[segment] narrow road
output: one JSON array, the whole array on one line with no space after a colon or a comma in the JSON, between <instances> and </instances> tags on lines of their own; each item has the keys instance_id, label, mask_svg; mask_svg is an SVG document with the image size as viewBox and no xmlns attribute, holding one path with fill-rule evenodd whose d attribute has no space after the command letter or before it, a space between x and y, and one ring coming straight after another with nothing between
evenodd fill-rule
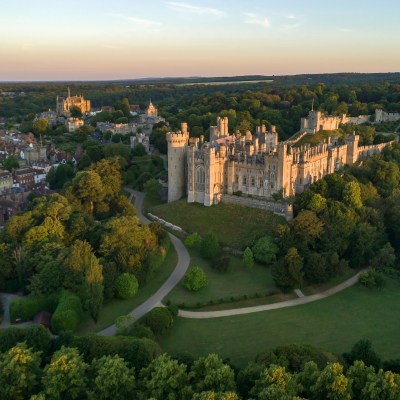
<instances>
[{"instance_id":1,"label":"narrow road","mask_svg":"<svg viewBox=\"0 0 400 400\"><path fill-rule=\"evenodd\" d=\"M178 262L173 272L168 279L159 289L159 290L139 306L130 312L129 315L133 316L135 320L138 319L155 307L161 304L162 299L176 286L185 274L190 262L190 256L187 250L181 241L175 236L169 233L172 245L174 246L178 256ZM139 218L143 223L148 224L151 222L142 213L142 205L144 197L144 193L125 188L125 190L131 193L130 198L135 197L135 205ZM116 326L113 325L97 333L109 336L116 334Z\"/></svg>"},{"instance_id":2,"label":"narrow road","mask_svg":"<svg viewBox=\"0 0 400 400\"><path fill-rule=\"evenodd\" d=\"M179 310L179 316L185 318L199 319L214 318L239 315L272 310L283 308L296 306L320 300L335 294L357 283L359 275L365 271L361 271L354 276L338 285L323 292L308 296L301 297L294 299L272 304L262 305L235 309L212 311L195 312L191 311Z\"/></svg>"}]
</instances>

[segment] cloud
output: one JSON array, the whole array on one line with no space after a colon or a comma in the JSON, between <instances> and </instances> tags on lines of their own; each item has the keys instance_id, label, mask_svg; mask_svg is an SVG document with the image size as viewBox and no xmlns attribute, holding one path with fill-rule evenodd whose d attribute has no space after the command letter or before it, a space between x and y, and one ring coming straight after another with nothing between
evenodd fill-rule
<instances>
[{"instance_id":1,"label":"cloud","mask_svg":"<svg viewBox=\"0 0 400 400\"><path fill-rule=\"evenodd\" d=\"M292 15L287 16L288 19L296 19L296 16Z\"/></svg>"},{"instance_id":2,"label":"cloud","mask_svg":"<svg viewBox=\"0 0 400 400\"><path fill-rule=\"evenodd\" d=\"M182 2L178 2L168 1L164 3L171 9L176 10L174 11L186 12L201 15L202 15L225 16L226 14L224 11L217 9L209 7L202 7Z\"/></svg>"},{"instance_id":3,"label":"cloud","mask_svg":"<svg viewBox=\"0 0 400 400\"><path fill-rule=\"evenodd\" d=\"M153 20L139 18L133 17L126 17L126 20L135 24L136 25L146 27L157 27L161 26L161 23L157 21Z\"/></svg>"},{"instance_id":4,"label":"cloud","mask_svg":"<svg viewBox=\"0 0 400 400\"><path fill-rule=\"evenodd\" d=\"M343 28L339 28L339 31L345 33L353 32L352 31L352 29L348 28L341 27Z\"/></svg>"},{"instance_id":5,"label":"cloud","mask_svg":"<svg viewBox=\"0 0 400 400\"><path fill-rule=\"evenodd\" d=\"M270 27L270 22L267 18L259 17L255 14L251 13L244 13L244 14L246 18L244 22L247 24L259 25L264 27L266 28Z\"/></svg>"},{"instance_id":6,"label":"cloud","mask_svg":"<svg viewBox=\"0 0 400 400\"><path fill-rule=\"evenodd\" d=\"M304 24L301 23L295 23L291 24L284 24L281 29L283 31L289 31L299 28Z\"/></svg>"}]
</instances>

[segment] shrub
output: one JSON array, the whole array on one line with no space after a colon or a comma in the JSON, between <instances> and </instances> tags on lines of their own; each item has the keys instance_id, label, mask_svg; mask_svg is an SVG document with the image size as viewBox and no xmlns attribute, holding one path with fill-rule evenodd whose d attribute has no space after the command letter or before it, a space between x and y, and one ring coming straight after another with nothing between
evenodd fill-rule
<instances>
[{"instance_id":1,"label":"shrub","mask_svg":"<svg viewBox=\"0 0 400 400\"><path fill-rule=\"evenodd\" d=\"M157 307L148 312L143 318L142 316L141 322L150 328L156 337L160 337L172 326L173 322L173 318L170 312L167 308L161 307Z\"/></svg>"},{"instance_id":2,"label":"shrub","mask_svg":"<svg viewBox=\"0 0 400 400\"><path fill-rule=\"evenodd\" d=\"M123 299L129 299L135 296L138 290L138 286L139 286L137 278L132 274L126 273L122 273L124 274L119 275L115 282L114 286L116 297Z\"/></svg>"},{"instance_id":3,"label":"shrub","mask_svg":"<svg viewBox=\"0 0 400 400\"><path fill-rule=\"evenodd\" d=\"M41 311L53 312L57 303L57 295L51 296L29 296L23 299L15 299L11 302L10 307L10 318L12 322L16 322L16 320L25 321L32 320L35 315Z\"/></svg>"},{"instance_id":4,"label":"shrub","mask_svg":"<svg viewBox=\"0 0 400 400\"><path fill-rule=\"evenodd\" d=\"M228 255L221 253L221 254L214 258L211 265L212 268L220 272L226 272L229 268L231 259L230 258Z\"/></svg>"},{"instance_id":5,"label":"shrub","mask_svg":"<svg viewBox=\"0 0 400 400\"><path fill-rule=\"evenodd\" d=\"M243 264L246 268L250 269L254 267L254 261L253 254L250 248L248 247L247 247L244 252L243 255Z\"/></svg>"},{"instance_id":6,"label":"shrub","mask_svg":"<svg viewBox=\"0 0 400 400\"><path fill-rule=\"evenodd\" d=\"M359 283L364 286L368 288L383 288L386 284L386 280L382 273L372 269L369 270L364 272L360 274L359 279Z\"/></svg>"},{"instance_id":7,"label":"shrub","mask_svg":"<svg viewBox=\"0 0 400 400\"><path fill-rule=\"evenodd\" d=\"M207 279L205 273L203 269L199 267L191 267L186 274L183 280L183 285L190 291L197 291L202 288L208 285Z\"/></svg>"},{"instance_id":8,"label":"shrub","mask_svg":"<svg viewBox=\"0 0 400 400\"><path fill-rule=\"evenodd\" d=\"M252 248L254 258L257 262L268 265L276 261L276 256L279 250L278 246L274 243L272 237L268 236L263 236L256 241Z\"/></svg>"},{"instance_id":9,"label":"shrub","mask_svg":"<svg viewBox=\"0 0 400 400\"><path fill-rule=\"evenodd\" d=\"M82 306L79 297L72 293L64 290L61 294L59 302L57 307L52 317L51 321L52 327L52 331L57 334L62 331L75 331L79 325L82 315Z\"/></svg>"},{"instance_id":10,"label":"shrub","mask_svg":"<svg viewBox=\"0 0 400 400\"><path fill-rule=\"evenodd\" d=\"M221 249L217 239L215 235L212 233L207 233L204 237L201 242L200 249L200 253L203 258L210 260L214 259L215 257L221 253Z\"/></svg>"},{"instance_id":11,"label":"shrub","mask_svg":"<svg viewBox=\"0 0 400 400\"><path fill-rule=\"evenodd\" d=\"M198 248L200 245L202 240L200 236L197 232L194 232L194 233L186 237L185 241L184 242L187 247L192 248Z\"/></svg>"}]
</instances>

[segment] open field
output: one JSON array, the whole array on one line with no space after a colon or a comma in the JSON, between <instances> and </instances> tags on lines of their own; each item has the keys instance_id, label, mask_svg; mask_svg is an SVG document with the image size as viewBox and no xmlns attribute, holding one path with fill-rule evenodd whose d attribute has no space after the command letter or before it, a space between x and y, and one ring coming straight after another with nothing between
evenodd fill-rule
<instances>
[{"instance_id":1,"label":"open field","mask_svg":"<svg viewBox=\"0 0 400 400\"><path fill-rule=\"evenodd\" d=\"M400 358L400 341L398 340L400 328L400 286L398 281L391 280L383 291L371 290L354 286L323 300L299 306L232 317L199 320L179 318L171 330L161 342L163 349L170 353L190 352L196 357L215 352L241 366L253 359L260 352L280 345L292 343L308 343L336 353L348 351L355 342L364 337L372 340L374 348L385 359Z\"/></svg>"},{"instance_id":2,"label":"open field","mask_svg":"<svg viewBox=\"0 0 400 400\"><path fill-rule=\"evenodd\" d=\"M180 282L164 300L164 304L168 299L171 303L179 305L184 303L186 308L190 308L197 305L197 303L207 304L211 301L215 303L222 299L229 301L231 297L237 298L246 295L250 297L256 294L263 296L273 293L279 293L280 291L275 285L272 277L270 268L256 264L250 271L243 266L241 257L230 256L231 260L230 266L227 272L219 272L213 269L210 263L200 257L197 251L190 250L191 262L190 266L198 266L204 269L208 282L208 286L199 290L198 292L189 292ZM230 308L237 307L236 303L228 303L224 308Z\"/></svg>"},{"instance_id":3,"label":"open field","mask_svg":"<svg viewBox=\"0 0 400 400\"><path fill-rule=\"evenodd\" d=\"M162 204L153 206L145 206L145 210L150 212L172 223L181 227L188 232L197 232L201 235L205 235L208 232L213 232L222 244L241 249L245 247L261 236L270 233L277 225L286 223L285 219L270 212L241 206L221 203L210 207L206 207L198 203L187 203L187 199L182 199L175 202Z\"/></svg>"},{"instance_id":4,"label":"open field","mask_svg":"<svg viewBox=\"0 0 400 400\"><path fill-rule=\"evenodd\" d=\"M122 315L125 315L140 305L159 289L172 273L177 263L177 254L173 246L171 245L165 260L163 264L149 283L139 289L137 294L134 298L127 300L119 300L115 299L105 304L101 310L97 324L93 320L87 313L78 330L77 334L83 334L91 332L101 331L114 323L116 318Z\"/></svg>"}]
</instances>

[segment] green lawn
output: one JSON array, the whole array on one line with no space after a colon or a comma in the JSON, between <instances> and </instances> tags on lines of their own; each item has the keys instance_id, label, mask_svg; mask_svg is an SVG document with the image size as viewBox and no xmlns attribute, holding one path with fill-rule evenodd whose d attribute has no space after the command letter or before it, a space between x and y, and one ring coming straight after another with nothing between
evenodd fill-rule
<instances>
[{"instance_id":1,"label":"green lawn","mask_svg":"<svg viewBox=\"0 0 400 400\"><path fill-rule=\"evenodd\" d=\"M295 147L299 147L305 144L309 144L312 146L316 145L329 137L336 136L340 137L339 138L343 137L343 133L339 131L321 131L314 134L310 134L306 135L299 140L294 146Z\"/></svg>"},{"instance_id":2,"label":"green lawn","mask_svg":"<svg viewBox=\"0 0 400 400\"><path fill-rule=\"evenodd\" d=\"M309 343L337 353L348 351L355 342L362 338L371 339L375 350L385 359L400 358L400 343L399 339L400 325L400 285L398 281L390 281L384 291L376 291L354 286L326 299L305 305L232 317L199 320L179 318L171 330L161 342L163 349L172 354L183 352L190 352L196 357L205 355L212 352L217 352L224 358L230 358L237 366L242 366L262 351L284 344L295 343Z\"/></svg>"},{"instance_id":3,"label":"green lawn","mask_svg":"<svg viewBox=\"0 0 400 400\"><path fill-rule=\"evenodd\" d=\"M140 287L137 294L134 298L127 300L113 300L105 304L101 310L97 324L93 320L89 315L86 315L79 328L76 334L85 334L90 332L94 332L102 330L113 324L118 316L125 315L141 304L157 291L173 272L177 262L177 254L174 247L171 245L165 260L155 277L147 284L141 288Z\"/></svg>"},{"instance_id":4,"label":"green lawn","mask_svg":"<svg viewBox=\"0 0 400 400\"><path fill-rule=\"evenodd\" d=\"M146 204L145 209L173 224L178 225L188 232L197 232L201 235L205 235L208 232L213 231L223 245L226 245L241 249L263 235L268 234L274 229L276 225L286 223L285 219L270 212L241 206L222 203L210 207L206 207L198 203L187 203L187 199L182 199L175 202L161 204L153 206Z\"/></svg>"},{"instance_id":5,"label":"green lawn","mask_svg":"<svg viewBox=\"0 0 400 400\"><path fill-rule=\"evenodd\" d=\"M168 300L177 305L184 303L186 308L196 307L198 303L206 304L211 300L215 303L222 299L229 300L232 296L236 298L241 297L244 295L251 296L257 293L264 296L272 292L276 293L280 291L275 285L271 273L270 268L256 264L253 269L249 270L242 265L242 260L240 257L230 256L231 260L230 266L227 272L218 272L214 270L209 262L201 258L197 251L190 250L191 262L190 266L198 266L204 269L208 282L208 286L199 290L198 292L189 292L180 282L163 301L165 302ZM238 306L233 303L228 303L228 308L234 308Z\"/></svg>"}]
</instances>

